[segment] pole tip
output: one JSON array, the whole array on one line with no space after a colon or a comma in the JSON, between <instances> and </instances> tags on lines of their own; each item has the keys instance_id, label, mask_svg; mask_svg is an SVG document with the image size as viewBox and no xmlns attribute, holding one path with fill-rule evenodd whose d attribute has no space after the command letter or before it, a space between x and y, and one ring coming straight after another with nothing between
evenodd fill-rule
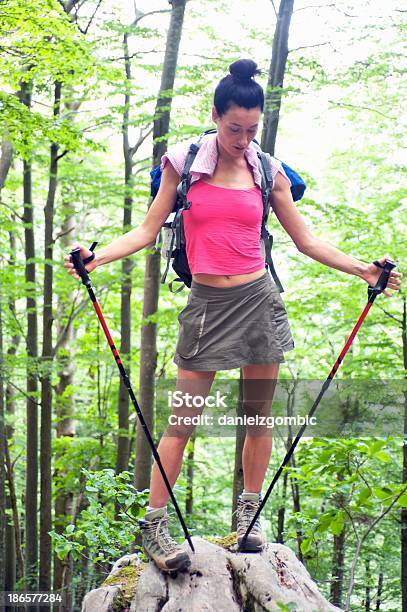
<instances>
[{"instance_id":1,"label":"pole tip","mask_svg":"<svg viewBox=\"0 0 407 612\"><path fill-rule=\"evenodd\" d=\"M189 545L193 553L195 553L195 549L191 539L189 536L188 541Z\"/></svg>"}]
</instances>

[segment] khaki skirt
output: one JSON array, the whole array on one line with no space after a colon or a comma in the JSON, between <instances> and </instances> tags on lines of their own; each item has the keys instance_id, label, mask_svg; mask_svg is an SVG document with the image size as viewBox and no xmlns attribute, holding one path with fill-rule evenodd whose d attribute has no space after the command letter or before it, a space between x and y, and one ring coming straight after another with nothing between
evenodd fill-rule
<instances>
[{"instance_id":1,"label":"khaki skirt","mask_svg":"<svg viewBox=\"0 0 407 612\"><path fill-rule=\"evenodd\" d=\"M173 362L183 369L197 371L213 371L238 368L251 364L281 363L285 361L284 352L294 349L294 344L283 300L267 270L264 275L252 281L231 287L213 287L192 281L191 288L186 307L179 313L178 318L180 329Z\"/></svg>"}]
</instances>

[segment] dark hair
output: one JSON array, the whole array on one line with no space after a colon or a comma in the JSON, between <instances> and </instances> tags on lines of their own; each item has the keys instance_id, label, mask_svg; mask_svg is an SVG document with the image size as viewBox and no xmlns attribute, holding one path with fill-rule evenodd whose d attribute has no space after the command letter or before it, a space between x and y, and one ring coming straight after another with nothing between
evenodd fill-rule
<instances>
[{"instance_id":1,"label":"dark hair","mask_svg":"<svg viewBox=\"0 0 407 612\"><path fill-rule=\"evenodd\" d=\"M244 108L249 109L259 106L262 112L264 107L264 93L262 87L253 79L254 75L261 73L254 61L249 59L240 59L231 64L229 67L230 74L220 80L215 90L214 97L214 105L219 116L224 115L233 103Z\"/></svg>"}]
</instances>

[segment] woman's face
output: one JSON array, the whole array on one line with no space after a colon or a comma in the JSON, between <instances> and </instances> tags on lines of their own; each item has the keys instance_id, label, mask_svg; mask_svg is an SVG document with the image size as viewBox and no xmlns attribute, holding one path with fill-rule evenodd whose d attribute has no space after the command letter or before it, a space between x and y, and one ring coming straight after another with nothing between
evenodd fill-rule
<instances>
[{"instance_id":1,"label":"woman's face","mask_svg":"<svg viewBox=\"0 0 407 612\"><path fill-rule=\"evenodd\" d=\"M258 128L261 115L261 111L260 107L249 109L232 104L228 111L221 116L218 115L215 107L212 108L212 120L216 123L218 132L217 137L219 147L231 156L236 158L243 157L245 149L249 146L251 141L255 138Z\"/></svg>"}]
</instances>

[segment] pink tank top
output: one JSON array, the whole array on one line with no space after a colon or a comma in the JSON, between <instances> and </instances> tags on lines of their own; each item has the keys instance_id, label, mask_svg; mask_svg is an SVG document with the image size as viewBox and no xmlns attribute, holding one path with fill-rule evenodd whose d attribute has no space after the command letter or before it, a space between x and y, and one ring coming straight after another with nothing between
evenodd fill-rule
<instances>
[{"instance_id":1,"label":"pink tank top","mask_svg":"<svg viewBox=\"0 0 407 612\"><path fill-rule=\"evenodd\" d=\"M261 190L258 186L245 189L233 189L216 186L199 180L192 184L188 193L188 199L191 203L190 209L182 211L188 262L192 274L201 273L227 275L240 274L253 272L265 266L261 250L260 236L263 207Z\"/></svg>"}]
</instances>

